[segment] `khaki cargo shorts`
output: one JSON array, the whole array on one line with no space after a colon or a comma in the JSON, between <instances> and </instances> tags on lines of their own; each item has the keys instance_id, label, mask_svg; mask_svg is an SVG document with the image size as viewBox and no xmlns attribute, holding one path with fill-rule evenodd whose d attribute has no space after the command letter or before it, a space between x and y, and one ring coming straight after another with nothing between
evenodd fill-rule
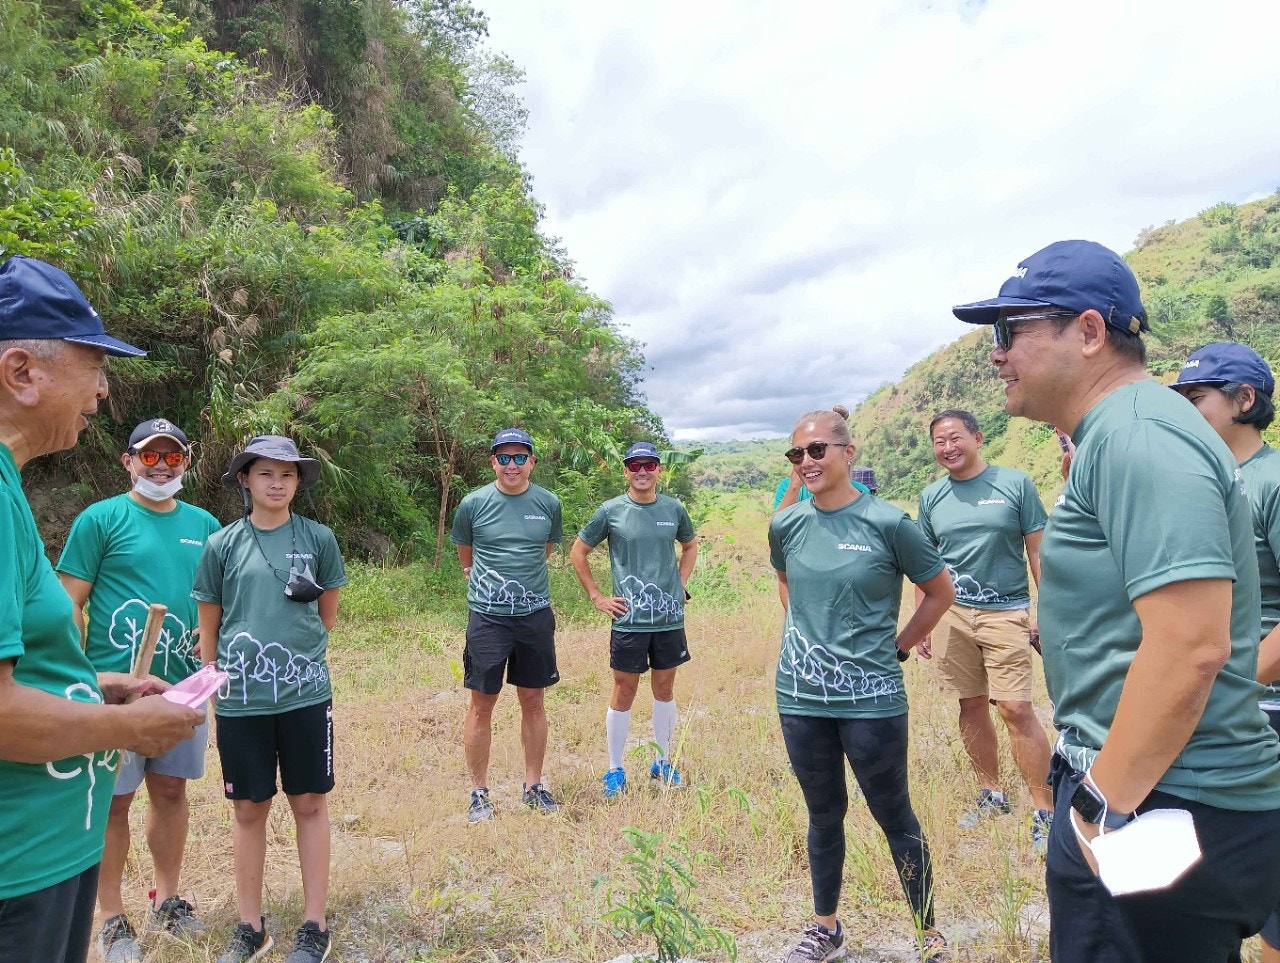
<instances>
[{"instance_id":1,"label":"khaki cargo shorts","mask_svg":"<svg viewBox=\"0 0 1280 963\"><path fill-rule=\"evenodd\" d=\"M982 696L999 701L1031 701L1033 693L1033 650L1029 642L1030 619L1029 609L993 610L953 604L932 633L932 653L944 691L960 699Z\"/></svg>"}]
</instances>

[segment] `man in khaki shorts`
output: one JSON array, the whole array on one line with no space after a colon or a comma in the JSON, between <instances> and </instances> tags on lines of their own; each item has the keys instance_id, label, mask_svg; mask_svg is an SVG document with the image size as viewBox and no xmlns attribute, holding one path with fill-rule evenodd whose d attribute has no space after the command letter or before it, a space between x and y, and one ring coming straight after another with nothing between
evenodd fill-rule
<instances>
[{"instance_id":1,"label":"man in khaki shorts","mask_svg":"<svg viewBox=\"0 0 1280 963\"><path fill-rule=\"evenodd\" d=\"M980 786L975 807L960 818L961 827L972 828L983 818L1011 812L1007 795L1000 789L997 738L988 702L994 702L1009 733L1014 759L1031 794L1035 810L1031 824L1032 847L1043 856L1053 818L1050 792L1046 782L1050 757L1050 744L1032 706L1032 646L1037 635L1029 615L1028 570L1039 585L1039 544L1048 519L1032 480L1022 471L988 464L979 454L983 436L971 412L949 408L936 414L929 427L936 460L949 473L926 488L919 498L919 526L949 564L957 599L934 631L932 641L943 688L958 698L960 731Z\"/></svg>"}]
</instances>

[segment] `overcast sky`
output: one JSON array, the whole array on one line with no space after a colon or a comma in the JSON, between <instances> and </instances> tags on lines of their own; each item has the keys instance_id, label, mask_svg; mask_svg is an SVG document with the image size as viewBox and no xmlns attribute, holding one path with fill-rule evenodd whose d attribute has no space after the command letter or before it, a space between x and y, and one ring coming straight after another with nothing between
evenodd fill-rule
<instances>
[{"instance_id":1,"label":"overcast sky","mask_svg":"<svg viewBox=\"0 0 1280 963\"><path fill-rule=\"evenodd\" d=\"M561 238L591 291L611 302L620 328L644 346L646 398L677 440L743 438L784 433L806 409L855 402L969 328L950 316L950 304L992 296L1020 259L1053 240L1081 236L1127 252L1142 227L1188 217L1219 201L1243 202L1280 189L1280 5L1273 3L1100 0L1055 4L1025 0L846 0L839 2L760 0L475 0L490 17L490 47L513 58L528 76L521 93L531 115L521 154L546 213L544 232Z\"/></svg>"}]
</instances>

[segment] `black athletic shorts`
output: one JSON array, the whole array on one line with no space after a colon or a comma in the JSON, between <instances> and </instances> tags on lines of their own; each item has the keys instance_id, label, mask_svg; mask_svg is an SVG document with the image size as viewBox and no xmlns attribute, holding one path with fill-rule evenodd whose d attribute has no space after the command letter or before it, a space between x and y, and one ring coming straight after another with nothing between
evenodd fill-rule
<instances>
[{"instance_id":1,"label":"black athletic shorts","mask_svg":"<svg viewBox=\"0 0 1280 963\"><path fill-rule=\"evenodd\" d=\"M325 794L334 788L332 700L276 714L237 716L216 715L218 749L224 780L224 793L227 799L261 802L271 799L277 792L276 776L278 767L281 786L286 795Z\"/></svg>"},{"instance_id":2,"label":"black athletic shorts","mask_svg":"<svg viewBox=\"0 0 1280 963\"><path fill-rule=\"evenodd\" d=\"M521 616L500 616L470 611L464 651L464 687L490 695L500 693L505 672L506 683L523 688L547 688L559 681L554 641L555 616L549 607Z\"/></svg>"},{"instance_id":3,"label":"black athletic shorts","mask_svg":"<svg viewBox=\"0 0 1280 963\"><path fill-rule=\"evenodd\" d=\"M640 632L615 629L611 630L610 647L610 666L613 670L640 675L650 668L658 670L673 669L690 660L684 628L652 632Z\"/></svg>"},{"instance_id":4,"label":"black athletic shorts","mask_svg":"<svg viewBox=\"0 0 1280 963\"><path fill-rule=\"evenodd\" d=\"M86 960L89 942L92 936L99 871L99 865L95 864L74 877L32 893L0 900L0 963L82 963Z\"/></svg>"}]
</instances>

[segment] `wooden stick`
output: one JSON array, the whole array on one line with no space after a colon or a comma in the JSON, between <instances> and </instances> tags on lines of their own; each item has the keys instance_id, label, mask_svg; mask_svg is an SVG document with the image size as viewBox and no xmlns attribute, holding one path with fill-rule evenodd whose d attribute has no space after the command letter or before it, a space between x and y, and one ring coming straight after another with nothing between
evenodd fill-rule
<instances>
[{"instance_id":1,"label":"wooden stick","mask_svg":"<svg viewBox=\"0 0 1280 963\"><path fill-rule=\"evenodd\" d=\"M150 675L151 666L161 629L168 610L166 605L159 603L153 603L149 607L141 639L131 672L132 677L140 679ZM138 696L132 695L125 701L132 702Z\"/></svg>"}]
</instances>

